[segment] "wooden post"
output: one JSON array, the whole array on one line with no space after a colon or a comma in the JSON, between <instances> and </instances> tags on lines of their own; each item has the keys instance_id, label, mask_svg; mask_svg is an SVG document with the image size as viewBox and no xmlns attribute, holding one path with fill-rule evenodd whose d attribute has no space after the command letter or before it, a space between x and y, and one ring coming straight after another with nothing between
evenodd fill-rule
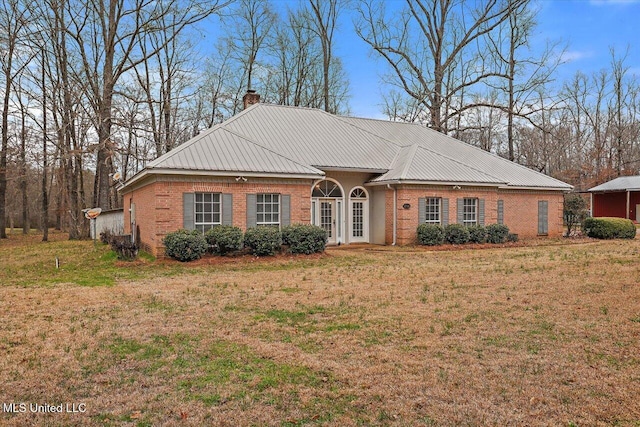
<instances>
[{"instance_id":1,"label":"wooden post","mask_svg":"<svg viewBox=\"0 0 640 427\"><path fill-rule=\"evenodd\" d=\"M626 195L626 219L629 219L630 203L630 192L631 191L627 190Z\"/></svg>"}]
</instances>

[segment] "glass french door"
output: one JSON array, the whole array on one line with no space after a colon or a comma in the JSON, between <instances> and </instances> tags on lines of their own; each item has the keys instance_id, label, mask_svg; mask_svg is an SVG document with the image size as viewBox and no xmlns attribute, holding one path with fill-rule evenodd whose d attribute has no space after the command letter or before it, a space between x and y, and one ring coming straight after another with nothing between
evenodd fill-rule
<instances>
[{"instance_id":1,"label":"glass french door","mask_svg":"<svg viewBox=\"0 0 640 427\"><path fill-rule=\"evenodd\" d=\"M328 239L328 243L332 244L336 244L336 218L335 211L336 207L335 200L324 200L320 199L319 202L319 226L326 230Z\"/></svg>"}]
</instances>

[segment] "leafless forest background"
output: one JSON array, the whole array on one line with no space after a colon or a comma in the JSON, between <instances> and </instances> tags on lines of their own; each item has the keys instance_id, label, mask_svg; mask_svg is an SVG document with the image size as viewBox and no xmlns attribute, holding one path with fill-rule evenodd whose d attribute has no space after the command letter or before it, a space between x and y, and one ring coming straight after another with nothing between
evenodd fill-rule
<instances>
[{"instance_id":1,"label":"leafless forest background","mask_svg":"<svg viewBox=\"0 0 640 427\"><path fill-rule=\"evenodd\" d=\"M406 0L401 12L385 10L384 1L302 0L283 9L268 1L248 0L5 0L0 7L0 93L2 100L0 163L0 238L6 237L5 227L40 227L46 240L48 226L69 231L72 240L88 233L80 210L87 207L116 208L119 204L114 173L125 181L152 160L208 128L240 112L246 89L258 90L264 102L318 108L337 114L349 114L349 79L335 50L336 37L353 31L372 51L371 66L380 67L384 100L381 110L389 119L419 123L568 182L580 191L619 175L637 174L640 168L640 84L630 69L625 51L610 50L610 65L595 74L578 73L563 83L557 79L567 47L562 40L549 40L545 48L531 47L537 24L537 4L532 0ZM202 54L200 41L214 25L218 31L211 54Z\"/></svg>"}]
</instances>

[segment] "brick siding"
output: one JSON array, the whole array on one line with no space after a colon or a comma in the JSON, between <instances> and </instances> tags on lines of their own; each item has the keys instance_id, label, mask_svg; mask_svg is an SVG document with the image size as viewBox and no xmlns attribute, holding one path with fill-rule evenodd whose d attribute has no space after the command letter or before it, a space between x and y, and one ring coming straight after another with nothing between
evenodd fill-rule
<instances>
[{"instance_id":1,"label":"brick siding","mask_svg":"<svg viewBox=\"0 0 640 427\"><path fill-rule=\"evenodd\" d=\"M162 257L164 253L162 241L167 233L183 228L183 194L198 192L227 193L233 194L233 225L246 230L246 195L253 193L277 193L290 195L290 223L309 223L311 219L310 206L311 180L291 180L287 183L282 180L250 179L244 183L239 183L232 179L221 178L215 181L191 181L184 179L170 177L165 179L160 178L156 181L124 193L125 233L131 233L130 206L131 201L136 205L136 221L139 226L141 247L156 256Z\"/></svg>"},{"instance_id":2,"label":"brick siding","mask_svg":"<svg viewBox=\"0 0 640 427\"><path fill-rule=\"evenodd\" d=\"M449 224L457 223L457 199L464 198L472 198L485 199L485 225L497 223L497 200L504 200L504 224L508 226L511 232L523 237L532 237L538 235L538 201L543 200L548 201L548 236L561 236L563 232L562 214L563 202L563 193L550 191L500 190L494 188L472 187L463 187L458 190L453 190L452 186L432 186L428 187L412 185L398 186L397 195L398 199L397 204L397 245L416 244L416 230L419 223L418 212L418 199L424 197L440 197L449 199ZM392 242L392 223L393 191L387 191L387 226L386 240L388 244ZM410 204L410 209L404 209L403 204Z\"/></svg>"},{"instance_id":3,"label":"brick siding","mask_svg":"<svg viewBox=\"0 0 640 427\"><path fill-rule=\"evenodd\" d=\"M234 178L214 177L166 177L160 176L124 194L124 209L125 233L130 233L130 202L136 203L136 216L142 247L156 256L164 256L162 240L166 234L183 227L183 193L204 192L233 193L233 224L244 230L246 226L246 194L275 193L291 195L290 218L291 223L311 223L310 198L311 180L274 180L251 178L246 183L237 183ZM449 198L449 224L457 223L457 198L476 198L485 200L485 225L497 222L497 201L504 200L504 223L512 232L524 237L538 236L538 200L548 201L548 236L561 236L563 232L562 214L563 196L561 192L547 191L506 190L488 187L464 187L455 191L451 186L434 186L402 185L397 187L397 245L416 244L416 229L419 223L418 212L418 199L425 197ZM393 215L394 191L388 189L384 190L385 217L385 244L393 244ZM404 209L403 204L410 204L409 209Z\"/></svg>"}]
</instances>

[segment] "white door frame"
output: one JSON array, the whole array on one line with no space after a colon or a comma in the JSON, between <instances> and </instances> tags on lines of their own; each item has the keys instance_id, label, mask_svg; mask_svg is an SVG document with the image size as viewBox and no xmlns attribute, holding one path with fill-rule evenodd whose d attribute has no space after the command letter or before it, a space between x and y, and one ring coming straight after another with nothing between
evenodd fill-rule
<instances>
[{"instance_id":1,"label":"white door frame","mask_svg":"<svg viewBox=\"0 0 640 427\"><path fill-rule=\"evenodd\" d=\"M346 224L345 205L345 194L342 185L337 181L331 178L325 178L327 179L318 180L313 183L311 190L312 195L311 200L311 223L320 227L321 216L320 218L321 209L320 211L322 201L333 201L332 216L333 216L332 220L334 224L333 229L334 232L332 238L327 242L330 244L340 244L345 243ZM327 181L336 184L341 193L341 197L335 197L328 195L320 197L313 197L313 193L315 188L324 181Z\"/></svg>"},{"instance_id":2,"label":"white door frame","mask_svg":"<svg viewBox=\"0 0 640 427\"><path fill-rule=\"evenodd\" d=\"M369 196L368 191L364 188L359 186L352 189L349 195L349 242L369 242ZM354 205L357 203L362 203L362 236L354 236L355 229L354 226ZM365 197L353 197L355 192L364 193Z\"/></svg>"}]
</instances>

